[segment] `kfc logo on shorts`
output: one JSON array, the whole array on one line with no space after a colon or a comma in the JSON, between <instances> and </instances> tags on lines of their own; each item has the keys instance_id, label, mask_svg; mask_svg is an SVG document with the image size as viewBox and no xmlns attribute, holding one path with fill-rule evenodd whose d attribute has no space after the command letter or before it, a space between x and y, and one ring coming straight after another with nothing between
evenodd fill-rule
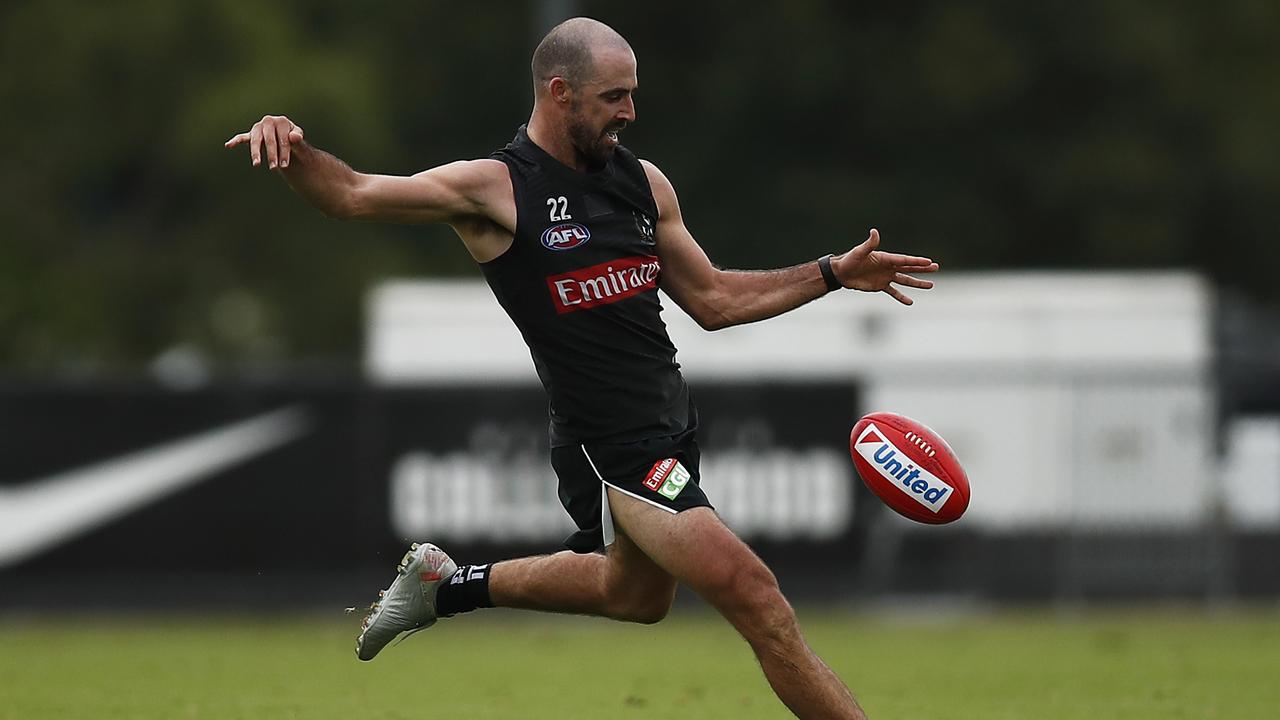
<instances>
[{"instance_id":1,"label":"kfc logo on shorts","mask_svg":"<svg viewBox=\"0 0 1280 720\"><path fill-rule=\"evenodd\" d=\"M652 490L657 491L671 471L676 466L677 462L673 457L656 462L643 482L645 486Z\"/></svg>"},{"instance_id":2,"label":"kfc logo on shorts","mask_svg":"<svg viewBox=\"0 0 1280 720\"><path fill-rule=\"evenodd\" d=\"M667 458L656 463L643 482L644 486L662 495L670 500L675 500L691 479L691 474L676 458Z\"/></svg>"},{"instance_id":3,"label":"kfc logo on shorts","mask_svg":"<svg viewBox=\"0 0 1280 720\"><path fill-rule=\"evenodd\" d=\"M656 287L661 268L659 260L656 256L634 256L622 258L558 275L547 277L547 284L557 313L562 314L620 301Z\"/></svg>"},{"instance_id":4,"label":"kfc logo on shorts","mask_svg":"<svg viewBox=\"0 0 1280 720\"><path fill-rule=\"evenodd\" d=\"M558 251L573 249L586 243L591 237L589 230L581 224L567 222L551 226L545 230L541 237L541 243L548 249Z\"/></svg>"}]
</instances>

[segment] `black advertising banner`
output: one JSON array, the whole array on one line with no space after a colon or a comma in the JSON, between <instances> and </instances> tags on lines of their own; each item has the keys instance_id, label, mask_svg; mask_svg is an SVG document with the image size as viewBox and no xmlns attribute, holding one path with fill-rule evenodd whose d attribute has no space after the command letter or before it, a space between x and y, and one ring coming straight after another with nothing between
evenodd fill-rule
<instances>
[{"instance_id":1,"label":"black advertising banner","mask_svg":"<svg viewBox=\"0 0 1280 720\"><path fill-rule=\"evenodd\" d=\"M431 539L467 561L485 562L514 554L555 550L574 527L559 503L547 445L546 401L540 389L524 387L429 389L378 394L379 431L370 434L386 444L370 455L384 459L385 465L374 474L387 478L386 512L389 529L397 539ZM829 586L832 559L847 567L860 551L855 513L863 492L847 453L848 434L857 413L857 391L852 384L748 384L702 383L693 387L700 418L698 437L702 452L702 487L725 521L768 560L786 562L782 576L825 566Z\"/></svg>"},{"instance_id":2,"label":"black advertising banner","mask_svg":"<svg viewBox=\"0 0 1280 720\"><path fill-rule=\"evenodd\" d=\"M378 582L409 540L432 540L467 562L557 550L573 528L557 499L547 446L546 400L538 387L474 385L388 390L351 387L225 387L178 394L148 387L17 389L0 394L0 604L29 605L88 581L102 602L305 602L338 597L349 582ZM857 484L844 447L856 410L856 387L838 384L743 384L702 384L694 388L700 411L704 488L724 518L765 556L787 557L792 572L853 552Z\"/></svg>"},{"instance_id":3,"label":"black advertising banner","mask_svg":"<svg viewBox=\"0 0 1280 720\"><path fill-rule=\"evenodd\" d=\"M104 607L328 607L367 604L411 540L435 541L464 563L557 551L573 527L559 504L549 460L545 398L537 386L479 384L385 389L352 384L339 386L225 386L180 393L149 387L0 388L0 608L46 609ZM1115 558L1118 573L1175 548L1206 548L1203 535L1140 533L979 533L967 527L919 527L892 515L856 478L848 453L848 433L860 411L856 385L836 383L698 383L693 388L701 415L702 484L721 516L769 563L792 598L834 600L936 593L1021 600L1115 596L1114 584L1092 586L1069 572L1079 554ZM1280 592L1272 564L1238 562L1225 569L1219 584L1247 597ZM1229 532L1214 535L1224 553L1273 558L1280 536ZM1200 583L1172 585L1134 581L1121 594L1194 597L1207 591Z\"/></svg>"},{"instance_id":4,"label":"black advertising banner","mask_svg":"<svg viewBox=\"0 0 1280 720\"><path fill-rule=\"evenodd\" d=\"M0 603L43 607L49 604L97 603L162 604L170 601L253 602L268 596L286 601L293 591L284 578L317 576L359 568L370 548L359 540L374 516L362 511L365 496L377 490L361 470L359 451L363 394L346 389L227 388L178 394L147 387L10 389L0 394Z\"/></svg>"}]
</instances>

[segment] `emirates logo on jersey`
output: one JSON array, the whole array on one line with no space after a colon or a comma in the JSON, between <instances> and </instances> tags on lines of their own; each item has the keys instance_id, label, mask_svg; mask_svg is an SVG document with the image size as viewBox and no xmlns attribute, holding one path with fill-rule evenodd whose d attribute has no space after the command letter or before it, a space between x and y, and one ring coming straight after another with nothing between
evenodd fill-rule
<instances>
[{"instance_id":1,"label":"emirates logo on jersey","mask_svg":"<svg viewBox=\"0 0 1280 720\"><path fill-rule=\"evenodd\" d=\"M634 256L622 258L562 274L547 277L547 284L557 313L562 314L620 301L656 287L661 268L659 259L655 256Z\"/></svg>"}]
</instances>

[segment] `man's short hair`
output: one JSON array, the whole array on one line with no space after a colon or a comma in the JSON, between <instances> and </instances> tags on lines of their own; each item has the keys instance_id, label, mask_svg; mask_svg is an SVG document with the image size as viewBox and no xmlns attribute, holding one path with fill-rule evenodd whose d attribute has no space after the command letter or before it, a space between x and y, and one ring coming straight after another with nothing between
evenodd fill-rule
<instances>
[{"instance_id":1,"label":"man's short hair","mask_svg":"<svg viewBox=\"0 0 1280 720\"><path fill-rule=\"evenodd\" d=\"M534 52L531 65L535 88L543 86L553 78L558 76L564 78L571 86L577 86L590 77L594 70L593 53L600 45L631 48L623 37L607 25L591 18L580 17L567 20L554 27L541 41Z\"/></svg>"}]
</instances>

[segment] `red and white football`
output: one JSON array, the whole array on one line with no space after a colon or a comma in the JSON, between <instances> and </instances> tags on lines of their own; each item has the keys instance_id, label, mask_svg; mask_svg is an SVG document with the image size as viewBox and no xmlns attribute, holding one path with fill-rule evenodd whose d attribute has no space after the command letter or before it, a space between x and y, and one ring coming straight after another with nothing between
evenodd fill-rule
<instances>
[{"instance_id":1,"label":"red and white football","mask_svg":"<svg viewBox=\"0 0 1280 720\"><path fill-rule=\"evenodd\" d=\"M967 477L956 456L943 439L925 425L902 415L886 412L875 412L862 417L854 427L850 437L850 452L856 468L866 486L896 512L914 521L929 524L945 524L958 519L967 509L970 499L970 489Z\"/></svg>"}]
</instances>

